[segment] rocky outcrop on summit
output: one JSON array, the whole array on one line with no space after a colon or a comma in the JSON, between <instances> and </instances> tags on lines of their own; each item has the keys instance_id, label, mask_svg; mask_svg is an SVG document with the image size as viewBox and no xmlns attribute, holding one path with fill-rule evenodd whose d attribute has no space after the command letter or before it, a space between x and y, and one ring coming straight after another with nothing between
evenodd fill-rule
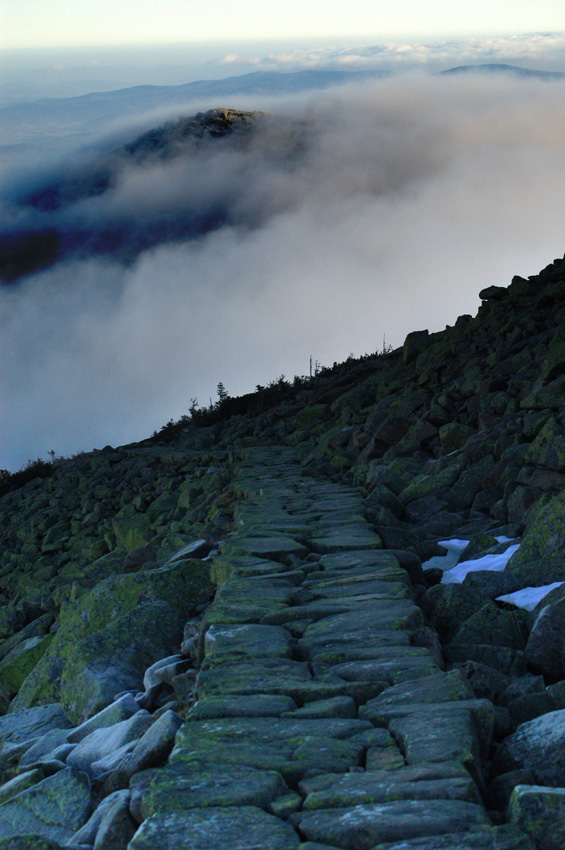
<instances>
[{"instance_id":1,"label":"rocky outcrop on summit","mask_svg":"<svg viewBox=\"0 0 565 850\"><path fill-rule=\"evenodd\" d=\"M83 153L76 164L66 163L47 175L17 199L23 224L17 223L0 232L0 283L17 283L21 278L73 257L83 258L88 255L111 255L114 261L130 262L142 252L158 244L192 240L227 224L254 227L277 208L271 199L267 205L254 195L254 175L268 165L282 171L293 168L303 161L308 135L314 131L305 122L285 120L263 113L217 108L189 117L183 117L155 128L110 152L102 154L97 150ZM183 193L174 199L174 209L146 208L140 221L125 209L116 211L116 193L124 182L152 167L164 168L174 162L176 170L170 179L185 186ZM226 190L225 180L213 180L204 187L199 175L216 172L215 159L218 155L229 156L237 190ZM107 215L100 214L100 204L109 204L113 212ZM94 198L98 211L85 214ZM160 173L159 179L166 181L168 177Z\"/></svg>"}]
</instances>

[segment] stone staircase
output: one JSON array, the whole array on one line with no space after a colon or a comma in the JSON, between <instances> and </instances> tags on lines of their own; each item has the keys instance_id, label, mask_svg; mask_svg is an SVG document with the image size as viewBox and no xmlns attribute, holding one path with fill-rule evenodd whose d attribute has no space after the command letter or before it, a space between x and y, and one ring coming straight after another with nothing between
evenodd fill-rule
<instances>
[{"instance_id":1,"label":"stone staircase","mask_svg":"<svg viewBox=\"0 0 565 850\"><path fill-rule=\"evenodd\" d=\"M137 773L131 780L130 810L140 826L128 847L132 850L274 850L373 849L532 850L534 844L512 825L493 826L480 798L494 719L491 702L476 699L457 671L443 672L440 652L412 598L409 574L364 521L360 497L350 488L305 476L288 448L251 448L237 473L236 531L224 542L212 568L220 587L200 626L201 664L195 687L195 703L178 732L167 766Z\"/></svg>"}]
</instances>

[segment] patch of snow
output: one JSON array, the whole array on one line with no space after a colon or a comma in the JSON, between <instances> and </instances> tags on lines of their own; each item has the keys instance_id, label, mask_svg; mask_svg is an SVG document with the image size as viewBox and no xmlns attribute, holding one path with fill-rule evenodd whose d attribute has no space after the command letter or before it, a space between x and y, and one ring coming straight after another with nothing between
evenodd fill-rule
<instances>
[{"instance_id":1,"label":"patch of snow","mask_svg":"<svg viewBox=\"0 0 565 850\"><path fill-rule=\"evenodd\" d=\"M565 583L562 581L539 587L527 587L521 590L508 594L502 595L496 598L499 601L506 602L528 611L533 611L544 597L553 590Z\"/></svg>"},{"instance_id":2,"label":"patch of snow","mask_svg":"<svg viewBox=\"0 0 565 850\"><path fill-rule=\"evenodd\" d=\"M446 540L438 541L439 545L448 550L446 555L442 556L435 556L429 559L422 564L423 569L426 570L433 568L438 567L444 571L449 570L456 564L461 554L469 544L469 540L452 539Z\"/></svg>"},{"instance_id":3,"label":"patch of snow","mask_svg":"<svg viewBox=\"0 0 565 850\"><path fill-rule=\"evenodd\" d=\"M520 544L514 544L506 549L503 553L486 555L481 558L468 560L444 572L442 579L442 583L458 583L462 582L468 573L482 570L497 571L503 571L511 557L518 549Z\"/></svg>"}]
</instances>

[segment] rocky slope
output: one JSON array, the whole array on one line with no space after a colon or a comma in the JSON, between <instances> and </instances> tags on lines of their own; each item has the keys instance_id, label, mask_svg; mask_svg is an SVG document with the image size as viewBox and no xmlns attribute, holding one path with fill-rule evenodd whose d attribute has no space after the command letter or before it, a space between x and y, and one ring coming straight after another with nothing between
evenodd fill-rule
<instances>
[{"instance_id":1,"label":"rocky slope","mask_svg":"<svg viewBox=\"0 0 565 850\"><path fill-rule=\"evenodd\" d=\"M497 597L565 580L564 511L565 260L557 260L536 276L485 289L477 317L463 316L441 333L414 332L400 349L323 369L313 380L281 381L241 399L228 399L139 443L57 461L40 477L1 496L0 727L0 847L77 848L334 848L561 848L565 799L565 585L557 586L527 611ZM442 574L443 540L469 540L458 566L474 567L461 582Z\"/></svg>"}]
</instances>

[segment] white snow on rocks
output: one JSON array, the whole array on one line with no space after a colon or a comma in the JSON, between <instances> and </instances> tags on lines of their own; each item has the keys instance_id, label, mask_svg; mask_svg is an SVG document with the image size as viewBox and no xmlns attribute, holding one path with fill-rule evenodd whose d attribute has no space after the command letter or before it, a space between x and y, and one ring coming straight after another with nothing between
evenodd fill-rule
<instances>
[{"instance_id":1,"label":"white snow on rocks","mask_svg":"<svg viewBox=\"0 0 565 850\"><path fill-rule=\"evenodd\" d=\"M511 557L518 549L520 544L513 544L506 549L503 553L485 555L481 558L465 561L444 572L442 579L442 583L458 583L462 582L468 573L482 570L495 571L503 571Z\"/></svg>"},{"instance_id":2,"label":"white snow on rocks","mask_svg":"<svg viewBox=\"0 0 565 850\"><path fill-rule=\"evenodd\" d=\"M533 611L544 597L553 590L564 584L565 582L562 581L539 587L532 587L530 586L518 591L496 597L497 601L509 603L528 611Z\"/></svg>"},{"instance_id":3,"label":"white snow on rocks","mask_svg":"<svg viewBox=\"0 0 565 850\"><path fill-rule=\"evenodd\" d=\"M424 570L435 568L439 568L445 571L450 570L457 562L462 553L468 545L470 541L466 540L452 539L439 541L438 544L447 550L447 554L433 557L423 563L422 566Z\"/></svg>"}]
</instances>

